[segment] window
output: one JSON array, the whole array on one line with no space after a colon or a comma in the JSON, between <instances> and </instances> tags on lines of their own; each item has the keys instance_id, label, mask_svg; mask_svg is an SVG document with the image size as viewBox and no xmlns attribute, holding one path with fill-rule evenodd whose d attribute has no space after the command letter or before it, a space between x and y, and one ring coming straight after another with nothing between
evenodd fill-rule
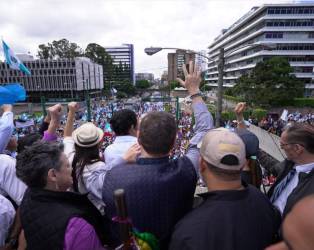
<instances>
[{"instance_id":1,"label":"window","mask_svg":"<svg viewBox=\"0 0 314 250\"><path fill-rule=\"evenodd\" d=\"M270 39L282 39L283 37L283 33L277 32L268 32L270 33L265 33L265 38Z\"/></svg>"}]
</instances>

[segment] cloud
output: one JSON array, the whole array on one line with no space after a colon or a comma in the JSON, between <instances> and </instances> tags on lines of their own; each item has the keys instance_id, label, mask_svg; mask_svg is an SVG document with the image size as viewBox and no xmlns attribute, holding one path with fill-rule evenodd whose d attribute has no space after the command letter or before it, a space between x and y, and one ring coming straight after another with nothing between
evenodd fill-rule
<instances>
[{"instance_id":1,"label":"cloud","mask_svg":"<svg viewBox=\"0 0 314 250\"><path fill-rule=\"evenodd\" d=\"M167 67L167 50L150 57L144 53L144 48L151 46L177 47L198 50L205 50L222 29L228 27L254 6L262 4L266 1L258 0L172 0L70 0L12 0L10 1L1 1L0 6L1 11L0 20L0 34L16 52L30 52L36 56L39 44L65 38L78 44L84 49L89 42L95 42L103 46L116 46L126 43L133 43L135 48L135 72L152 72L159 76Z\"/></svg>"}]
</instances>

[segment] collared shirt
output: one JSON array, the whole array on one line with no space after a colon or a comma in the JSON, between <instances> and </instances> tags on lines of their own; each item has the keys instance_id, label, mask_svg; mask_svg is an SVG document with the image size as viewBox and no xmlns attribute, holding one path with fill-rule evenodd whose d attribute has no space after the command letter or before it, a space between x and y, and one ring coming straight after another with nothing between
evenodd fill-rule
<instances>
[{"instance_id":1,"label":"collared shirt","mask_svg":"<svg viewBox=\"0 0 314 250\"><path fill-rule=\"evenodd\" d=\"M300 165L298 165L295 167L296 171L296 173L292 179L288 184L287 186L282 192L277 199L273 204L278 208L281 213L282 214L284 210L289 196L292 192L297 186L299 182L299 173L308 173L312 170L314 169L314 162L312 162L312 163ZM280 185L280 184L281 183L277 184Z\"/></svg>"},{"instance_id":2,"label":"collared shirt","mask_svg":"<svg viewBox=\"0 0 314 250\"><path fill-rule=\"evenodd\" d=\"M6 237L7 238L9 230L14 220L15 212L15 210L11 202L7 199L4 196L0 195L0 240L0 247L4 246L5 242Z\"/></svg>"},{"instance_id":3,"label":"collared shirt","mask_svg":"<svg viewBox=\"0 0 314 250\"><path fill-rule=\"evenodd\" d=\"M5 111L0 119L0 153L4 152L3 151L6 147L10 139L13 132L14 127L13 118L13 112L9 111L6 112Z\"/></svg>"},{"instance_id":4,"label":"collared shirt","mask_svg":"<svg viewBox=\"0 0 314 250\"><path fill-rule=\"evenodd\" d=\"M118 157L122 157L127 150L133 145L136 143L137 143L137 138L133 136L127 135L125 136L117 136L112 144L107 147L104 153L105 153L105 162L108 163L112 161Z\"/></svg>"},{"instance_id":5,"label":"collared shirt","mask_svg":"<svg viewBox=\"0 0 314 250\"><path fill-rule=\"evenodd\" d=\"M16 175L16 160L13 158L9 156L4 154L0 154L0 194L4 195L5 196L10 196L10 197L17 205L21 205L20 204L24 195L24 193L27 187L26 186Z\"/></svg>"}]
</instances>

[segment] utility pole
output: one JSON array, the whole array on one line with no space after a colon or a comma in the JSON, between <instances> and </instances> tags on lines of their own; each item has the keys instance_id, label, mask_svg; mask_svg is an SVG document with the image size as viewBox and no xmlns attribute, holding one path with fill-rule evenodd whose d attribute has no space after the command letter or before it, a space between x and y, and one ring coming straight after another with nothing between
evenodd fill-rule
<instances>
[{"instance_id":1,"label":"utility pole","mask_svg":"<svg viewBox=\"0 0 314 250\"><path fill-rule=\"evenodd\" d=\"M180 116L179 118L180 112L179 114L180 111L179 98L177 95L176 100L176 119L178 123Z\"/></svg>"},{"instance_id":2,"label":"utility pole","mask_svg":"<svg viewBox=\"0 0 314 250\"><path fill-rule=\"evenodd\" d=\"M220 127L220 123L222 110L223 90L223 85L224 67L224 48L220 48L218 64L218 82L217 101L217 109L216 114L215 125L216 127Z\"/></svg>"}]
</instances>

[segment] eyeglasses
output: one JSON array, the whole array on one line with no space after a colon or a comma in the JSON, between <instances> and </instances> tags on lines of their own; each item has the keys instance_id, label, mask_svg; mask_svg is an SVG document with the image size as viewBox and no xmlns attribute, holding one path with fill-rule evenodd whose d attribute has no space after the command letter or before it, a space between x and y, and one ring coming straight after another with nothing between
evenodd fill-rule
<instances>
[{"instance_id":1,"label":"eyeglasses","mask_svg":"<svg viewBox=\"0 0 314 250\"><path fill-rule=\"evenodd\" d=\"M293 144L291 143L284 143L286 144L280 143L280 147L282 148L288 145Z\"/></svg>"},{"instance_id":2,"label":"eyeglasses","mask_svg":"<svg viewBox=\"0 0 314 250\"><path fill-rule=\"evenodd\" d=\"M303 147L305 146L299 143L286 143L284 144L280 143L280 147L282 148L288 145L297 145L297 144Z\"/></svg>"}]
</instances>

